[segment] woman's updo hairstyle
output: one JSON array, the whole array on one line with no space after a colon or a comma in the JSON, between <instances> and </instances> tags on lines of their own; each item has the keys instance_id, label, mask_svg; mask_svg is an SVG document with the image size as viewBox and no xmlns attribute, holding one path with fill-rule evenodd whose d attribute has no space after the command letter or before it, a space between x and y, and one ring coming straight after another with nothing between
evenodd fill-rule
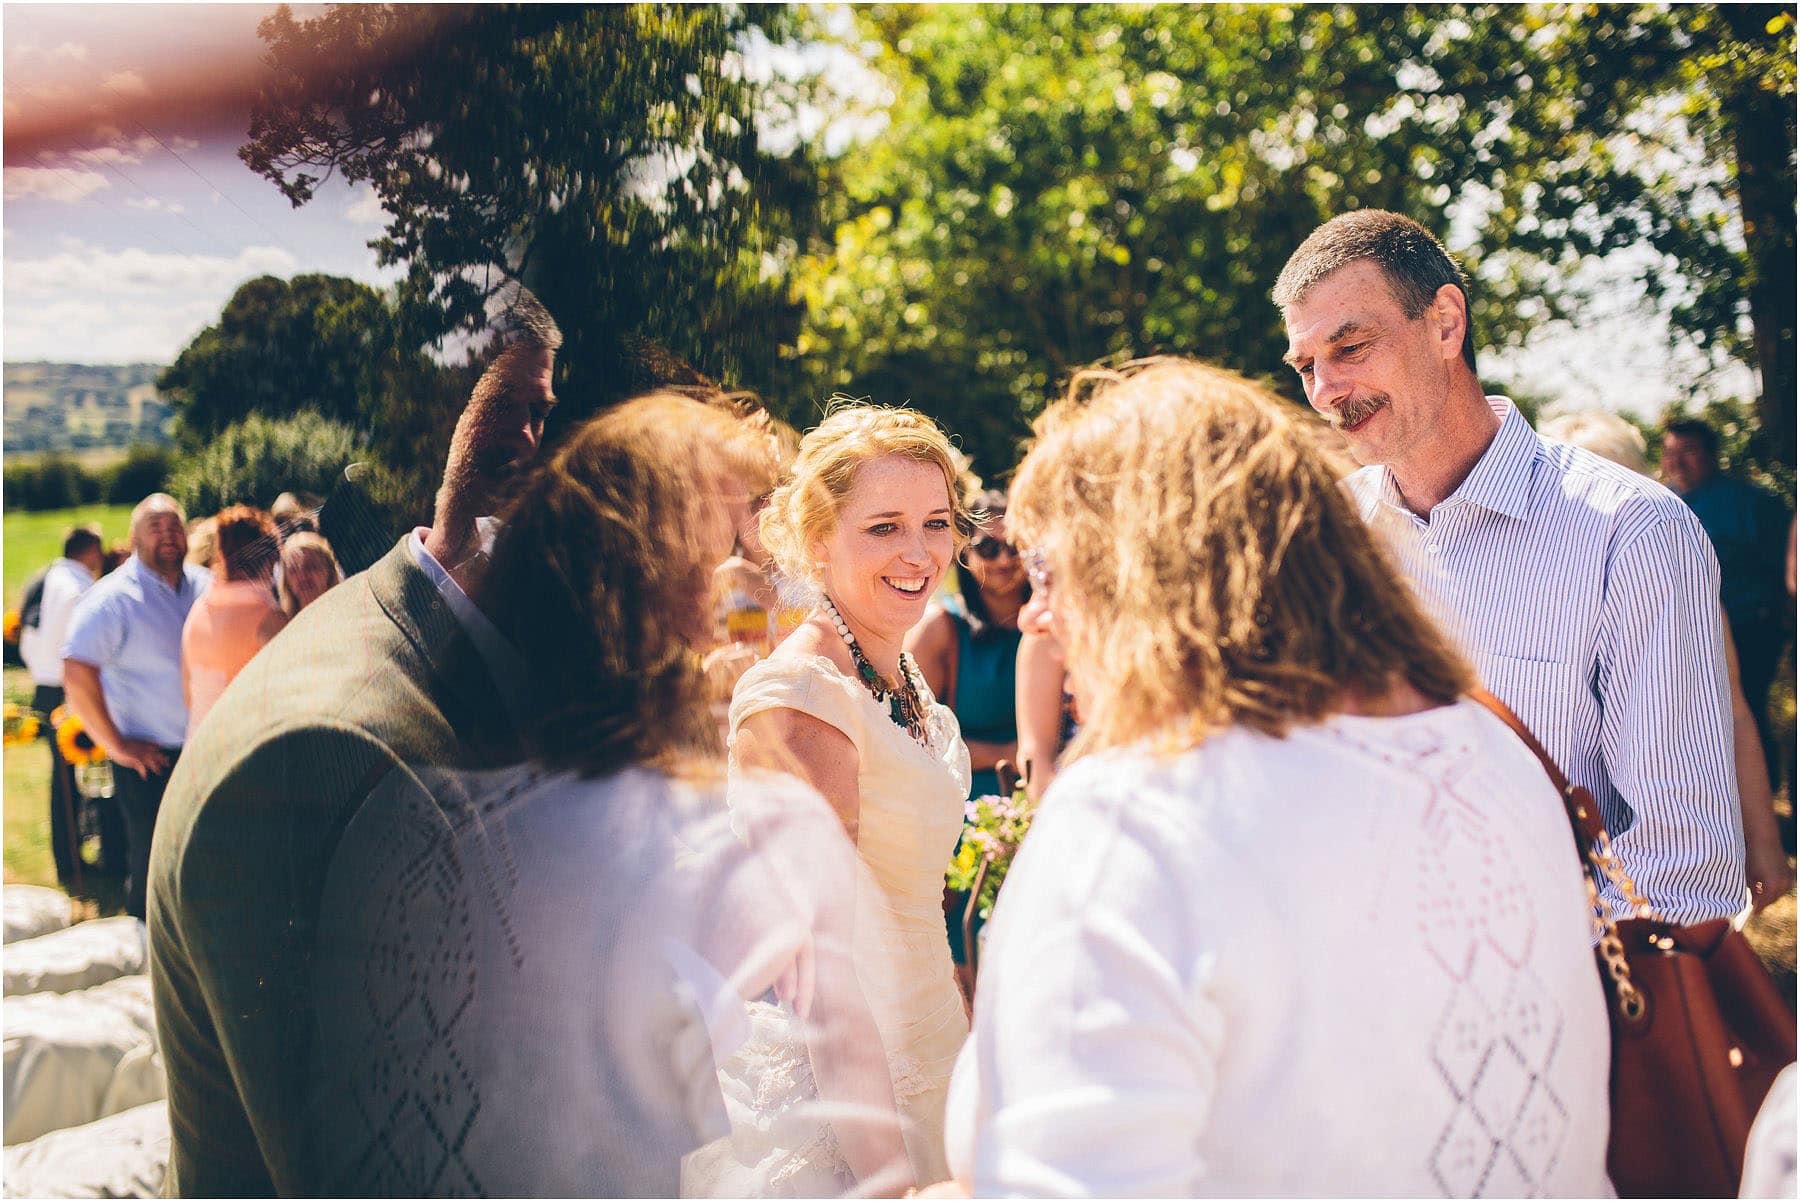
<instances>
[{"instance_id":1,"label":"woman's updo hairstyle","mask_svg":"<svg viewBox=\"0 0 1800 1202\"><path fill-rule=\"evenodd\" d=\"M935 466L942 472L953 517L956 548L960 552L972 535L976 524L959 496L957 459L946 436L932 420L910 409L852 403L829 413L823 422L803 437L791 474L772 494L759 520L760 539L783 573L792 579L822 584L812 547L834 533L843 501L852 488L857 471L865 463L894 453Z\"/></svg>"}]
</instances>

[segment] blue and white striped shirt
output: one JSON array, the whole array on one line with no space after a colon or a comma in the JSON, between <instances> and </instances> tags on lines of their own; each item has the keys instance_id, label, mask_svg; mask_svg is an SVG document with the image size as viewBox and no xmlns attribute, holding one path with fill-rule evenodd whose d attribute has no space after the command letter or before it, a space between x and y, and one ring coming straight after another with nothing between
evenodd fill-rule
<instances>
[{"instance_id":1,"label":"blue and white striped shirt","mask_svg":"<svg viewBox=\"0 0 1800 1202\"><path fill-rule=\"evenodd\" d=\"M1423 520L1410 512L1386 466L1366 466L1346 481L1366 520L1381 533L1427 607L1460 641L1486 686L1515 710L1573 781L1593 791L1619 859L1657 915L1683 924L1737 914L1745 905L1744 842L1732 753L1731 718L1721 633L1718 565L1707 537L1689 509L1662 485L1586 452L1542 439L1506 397L1489 397L1502 426L1465 481ZM1623 900L1610 886L1604 893L1620 917L1628 916Z\"/></svg>"}]
</instances>

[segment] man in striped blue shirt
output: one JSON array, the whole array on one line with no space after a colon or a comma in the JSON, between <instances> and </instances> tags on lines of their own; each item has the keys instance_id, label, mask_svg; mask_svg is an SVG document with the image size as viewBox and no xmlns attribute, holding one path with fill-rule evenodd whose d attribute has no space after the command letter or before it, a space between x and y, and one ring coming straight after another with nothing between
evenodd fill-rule
<instances>
[{"instance_id":1,"label":"man in striped blue shirt","mask_svg":"<svg viewBox=\"0 0 1800 1202\"><path fill-rule=\"evenodd\" d=\"M1273 293L1287 323L1289 354L1311 404L1343 433L1363 467L1347 481L1367 521L1386 532L1398 563L1427 603L1461 640L1487 686L1519 714L1573 780L1592 790L1625 869L1658 915L1684 924L1734 914L1745 905L1744 844L1732 759L1731 720L1721 639L1718 566L1705 534L1686 506L1664 487L1592 455L1541 439L1510 400L1485 395L1476 374L1467 277L1426 229L1397 214L1368 209L1340 216L1316 230L1287 262ZM1623 899L1609 886L1605 894L1619 916L1628 915Z\"/></svg>"}]
</instances>

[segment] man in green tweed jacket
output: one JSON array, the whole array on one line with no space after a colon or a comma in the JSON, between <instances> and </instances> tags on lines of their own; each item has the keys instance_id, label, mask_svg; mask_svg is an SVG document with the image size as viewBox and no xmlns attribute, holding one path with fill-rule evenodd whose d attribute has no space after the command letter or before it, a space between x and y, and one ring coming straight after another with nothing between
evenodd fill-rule
<instances>
[{"instance_id":1,"label":"man in green tweed jacket","mask_svg":"<svg viewBox=\"0 0 1800 1202\"><path fill-rule=\"evenodd\" d=\"M561 333L535 300L521 289L500 319L501 351L479 381L457 426L432 528L407 534L385 557L308 607L242 671L195 734L169 785L152 847L148 925L156 1021L167 1073L172 1137L167 1193L204 1196L317 1193L305 1148L309 1058L316 1008L336 1004L314 991L320 894L343 831L373 792L383 805L430 802L415 775L424 769L474 767L506 759L512 739L492 651L463 586L482 557L476 515L491 513L500 485L536 452L551 397L550 376Z\"/></svg>"}]
</instances>

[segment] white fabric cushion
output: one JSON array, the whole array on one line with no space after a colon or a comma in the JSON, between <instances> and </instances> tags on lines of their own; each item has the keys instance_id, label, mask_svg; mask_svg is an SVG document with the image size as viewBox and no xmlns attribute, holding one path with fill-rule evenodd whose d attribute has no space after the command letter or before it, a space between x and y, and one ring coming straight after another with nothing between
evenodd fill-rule
<instances>
[{"instance_id":1,"label":"white fabric cushion","mask_svg":"<svg viewBox=\"0 0 1800 1202\"><path fill-rule=\"evenodd\" d=\"M6 999L4 1010L4 1143L11 1146L59 1129L76 1126L164 1097L166 1088L157 1051L149 978L138 974L68 994L42 993Z\"/></svg>"},{"instance_id":2,"label":"white fabric cushion","mask_svg":"<svg viewBox=\"0 0 1800 1202\"><path fill-rule=\"evenodd\" d=\"M145 928L139 920L125 916L81 922L65 929L7 945L4 960L4 992L7 997L44 992L64 993L87 988L121 976L144 973L147 965Z\"/></svg>"},{"instance_id":3,"label":"white fabric cushion","mask_svg":"<svg viewBox=\"0 0 1800 1202\"><path fill-rule=\"evenodd\" d=\"M166 1103L155 1101L83 1126L56 1131L28 1143L4 1150L4 1188L6 1197L73 1198L153 1198L161 1195L169 1157L169 1123Z\"/></svg>"},{"instance_id":4,"label":"white fabric cushion","mask_svg":"<svg viewBox=\"0 0 1800 1202\"><path fill-rule=\"evenodd\" d=\"M32 885L5 885L4 890L4 943L9 944L67 928L70 924L70 898L58 890Z\"/></svg>"}]
</instances>

